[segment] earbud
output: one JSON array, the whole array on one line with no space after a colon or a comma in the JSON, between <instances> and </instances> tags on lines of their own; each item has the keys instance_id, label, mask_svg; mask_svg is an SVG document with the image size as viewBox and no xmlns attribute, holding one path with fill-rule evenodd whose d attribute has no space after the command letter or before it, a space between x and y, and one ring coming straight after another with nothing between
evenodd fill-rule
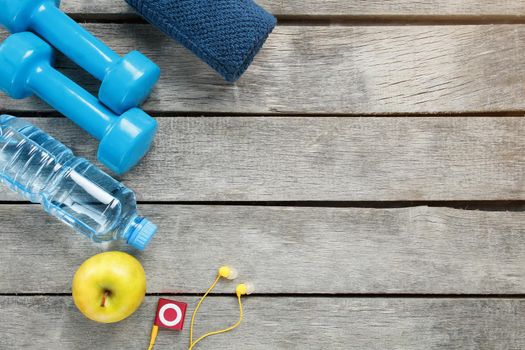
<instances>
[{"instance_id":1,"label":"earbud","mask_svg":"<svg viewBox=\"0 0 525 350\"><path fill-rule=\"evenodd\" d=\"M254 292L254 286L250 283L246 283L238 284L235 291L240 310L239 319L234 325L224 329L207 333L194 341L193 336L194 323L196 314L205 298L210 294L222 277L231 280L237 278L238 274L237 270L229 266L221 266L218 270L216 278L210 287L199 301L192 315L190 326L190 345L189 350L192 350L197 343L210 336L228 332L238 327L241 323L243 319L243 309L241 297L245 295L248 295Z\"/></svg>"},{"instance_id":2,"label":"earbud","mask_svg":"<svg viewBox=\"0 0 525 350\"><path fill-rule=\"evenodd\" d=\"M238 277L238 273L237 270L231 267L227 266L221 266L218 271L218 275L223 278L225 278L229 280L233 280L237 278Z\"/></svg>"},{"instance_id":3,"label":"earbud","mask_svg":"<svg viewBox=\"0 0 525 350\"><path fill-rule=\"evenodd\" d=\"M236 288L236 292L237 296L248 295L253 293L255 289L253 284L249 283L241 283L243 284L238 284Z\"/></svg>"}]
</instances>

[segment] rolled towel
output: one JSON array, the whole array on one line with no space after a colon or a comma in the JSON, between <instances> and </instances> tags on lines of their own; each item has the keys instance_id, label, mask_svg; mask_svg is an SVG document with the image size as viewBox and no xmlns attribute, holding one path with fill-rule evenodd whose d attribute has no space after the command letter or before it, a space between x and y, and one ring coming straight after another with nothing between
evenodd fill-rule
<instances>
[{"instance_id":1,"label":"rolled towel","mask_svg":"<svg viewBox=\"0 0 525 350\"><path fill-rule=\"evenodd\" d=\"M212 67L228 81L232 82L237 80L246 70L276 24L276 18L256 4L251 0L125 0L148 21L169 36L181 43Z\"/></svg>"}]
</instances>

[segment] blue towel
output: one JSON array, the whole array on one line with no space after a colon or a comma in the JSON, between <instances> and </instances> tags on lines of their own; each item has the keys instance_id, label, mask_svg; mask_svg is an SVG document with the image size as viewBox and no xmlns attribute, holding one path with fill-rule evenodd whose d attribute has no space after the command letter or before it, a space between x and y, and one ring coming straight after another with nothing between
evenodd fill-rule
<instances>
[{"instance_id":1,"label":"blue towel","mask_svg":"<svg viewBox=\"0 0 525 350\"><path fill-rule=\"evenodd\" d=\"M182 44L207 63L218 72L228 81L232 82L238 79L248 67L268 36L276 25L276 18L270 14L256 4L251 0L125 0L133 7L148 21L165 33Z\"/></svg>"}]
</instances>

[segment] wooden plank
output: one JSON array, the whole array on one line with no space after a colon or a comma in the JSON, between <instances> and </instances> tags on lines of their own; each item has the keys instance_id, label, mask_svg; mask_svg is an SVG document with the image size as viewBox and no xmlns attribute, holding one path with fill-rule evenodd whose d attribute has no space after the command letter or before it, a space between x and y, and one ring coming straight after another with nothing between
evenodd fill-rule
<instances>
[{"instance_id":1,"label":"wooden plank","mask_svg":"<svg viewBox=\"0 0 525 350\"><path fill-rule=\"evenodd\" d=\"M240 272L240 280L252 280L259 293L468 293L486 293L511 294L522 293L525 287L525 231L523 224L525 212L491 212L421 207L394 209L267 207L247 206L208 206L140 205L141 212L159 226L159 232L146 252L139 254L148 276L148 292L153 293L196 293L204 291L214 278L216 268L224 264L236 266ZM0 293L68 293L74 271L87 258L105 249L122 249L122 244L107 246L94 244L48 216L36 205L0 205L2 228L0 258ZM223 283L216 291L226 292L232 289L232 283Z\"/></svg>"},{"instance_id":2,"label":"wooden plank","mask_svg":"<svg viewBox=\"0 0 525 350\"><path fill-rule=\"evenodd\" d=\"M155 146L140 166L123 177L124 182L136 191L141 201L346 201L521 200L525 195L525 145L523 138L525 131L525 119L518 117L440 117L406 118L402 117L362 118L275 117L158 117L160 127ZM77 154L92 159L96 154L97 143L65 118L34 118L30 120L72 147ZM1 190L0 200L13 200L19 198L6 190Z\"/></svg>"},{"instance_id":3,"label":"wooden plank","mask_svg":"<svg viewBox=\"0 0 525 350\"><path fill-rule=\"evenodd\" d=\"M437 26L279 26L244 77L235 85L228 84L197 58L148 25L90 24L86 27L121 54L138 48L159 63L163 71L158 87L144 107L153 113L174 111L272 114L323 113L380 114L403 113L465 113L525 110L525 64L523 48L525 44L525 25ZM47 106L32 99L17 101L1 96L0 109L22 111L51 110ZM94 92L99 84L62 59L57 66Z\"/></svg>"},{"instance_id":4,"label":"wooden plank","mask_svg":"<svg viewBox=\"0 0 525 350\"><path fill-rule=\"evenodd\" d=\"M271 298L251 297L245 300L245 318L243 324L233 332L204 340L199 348L209 349L324 349L329 344L330 349L447 349L456 350L521 349L525 347L525 301L521 299L508 300L496 299L393 299L371 298L357 299L335 298ZM1 312L0 317L0 347L7 349L21 348L26 349L145 349L149 342L149 333L156 306L157 297L147 297L143 306L127 320L117 324L103 325L85 319L75 308L70 297L5 297L0 297ZM238 316L234 298L213 298L203 304L196 325L196 334L224 327ZM182 332L160 332L155 350L188 348L189 326ZM195 297L176 297L190 304L191 311L197 301Z\"/></svg>"},{"instance_id":5,"label":"wooden plank","mask_svg":"<svg viewBox=\"0 0 525 350\"><path fill-rule=\"evenodd\" d=\"M451 0L438 2L430 0L393 0L389 1L373 0L366 1L360 0L326 0L322 1L306 0L289 0L285 1L279 0L259 0L256 2L277 16L283 16L419 16L522 16L525 12L525 5L522 1L512 0L469 0L455 1ZM134 14L133 10L123 1L113 2L102 0L83 1L79 0L67 0L63 2L62 9L80 17L87 14Z\"/></svg>"}]
</instances>

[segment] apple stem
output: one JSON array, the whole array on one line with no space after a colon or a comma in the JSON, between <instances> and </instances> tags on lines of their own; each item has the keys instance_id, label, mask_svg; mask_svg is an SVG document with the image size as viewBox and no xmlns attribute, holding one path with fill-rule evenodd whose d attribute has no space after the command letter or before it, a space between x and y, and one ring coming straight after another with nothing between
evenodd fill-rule
<instances>
[{"instance_id":1,"label":"apple stem","mask_svg":"<svg viewBox=\"0 0 525 350\"><path fill-rule=\"evenodd\" d=\"M105 292L104 290L104 293L102 297L101 307L105 307L106 305L106 300L110 293L110 292L106 290Z\"/></svg>"}]
</instances>

